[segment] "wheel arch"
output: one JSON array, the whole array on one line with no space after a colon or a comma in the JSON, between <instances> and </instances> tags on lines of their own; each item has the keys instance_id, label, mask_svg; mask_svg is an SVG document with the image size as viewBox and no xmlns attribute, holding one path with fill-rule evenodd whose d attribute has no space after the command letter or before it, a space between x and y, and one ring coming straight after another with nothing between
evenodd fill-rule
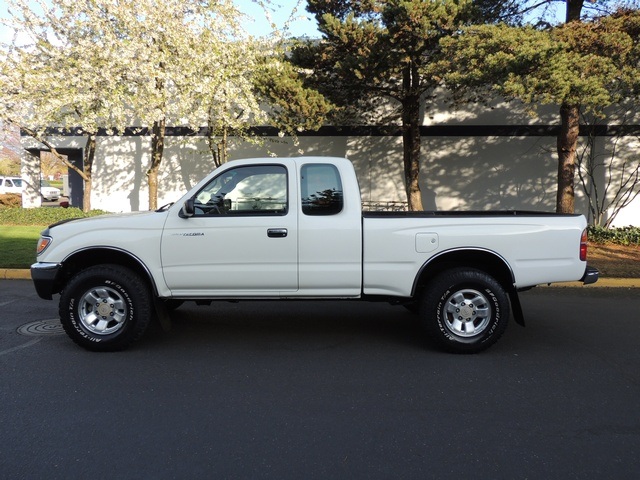
<instances>
[{"instance_id":1,"label":"wheel arch","mask_svg":"<svg viewBox=\"0 0 640 480\"><path fill-rule=\"evenodd\" d=\"M444 251L429 259L420 269L414 281L412 292L413 297L418 295L423 288L428 284L430 280L443 271L461 267L478 269L494 277L507 291L514 290L515 278L514 273L506 259L494 251L480 248L457 248Z\"/></svg>"},{"instance_id":2,"label":"wheel arch","mask_svg":"<svg viewBox=\"0 0 640 480\"><path fill-rule=\"evenodd\" d=\"M103 264L114 264L129 268L140 276L149 285L154 296L158 296L158 290L153 277L149 269L141 259L130 252L120 249L112 247L92 247L76 251L69 255L61 262L62 268L58 280L58 291L62 290L63 286L77 273L88 267Z\"/></svg>"},{"instance_id":3,"label":"wheel arch","mask_svg":"<svg viewBox=\"0 0 640 480\"><path fill-rule=\"evenodd\" d=\"M419 296L432 279L440 273L453 268L472 268L480 270L494 277L502 286L509 295L514 319L520 325L525 326L523 313L515 283L515 275L507 260L499 254L491 250L480 248L457 248L441 252L427 261L419 271L414 281L412 292L414 298Z\"/></svg>"}]
</instances>

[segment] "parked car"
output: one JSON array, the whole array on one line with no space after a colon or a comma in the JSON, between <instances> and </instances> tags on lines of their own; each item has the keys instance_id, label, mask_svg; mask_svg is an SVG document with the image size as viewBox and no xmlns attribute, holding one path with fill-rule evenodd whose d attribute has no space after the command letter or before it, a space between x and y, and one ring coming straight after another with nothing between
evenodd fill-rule
<instances>
[{"instance_id":1,"label":"parked car","mask_svg":"<svg viewBox=\"0 0 640 480\"><path fill-rule=\"evenodd\" d=\"M0 194L22 194L23 186L23 182L21 178L17 177L8 177L0 176Z\"/></svg>"},{"instance_id":2,"label":"parked car","mask_svg":"<svg viewBox=\"0 0 640 480\"><path fill-rule=\"evenodd\" d=\"M58 188L51 186L47 180L41 180L40 185L40 189L41 195L44 200L51 201L56 201L60 198L61 192Z\"/></svg>"}]
</instances>

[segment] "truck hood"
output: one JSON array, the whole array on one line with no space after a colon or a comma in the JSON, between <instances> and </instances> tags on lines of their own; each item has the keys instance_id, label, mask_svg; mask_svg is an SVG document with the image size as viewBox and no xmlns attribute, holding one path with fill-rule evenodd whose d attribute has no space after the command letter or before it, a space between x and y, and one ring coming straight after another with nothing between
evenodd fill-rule
<instances>
[{"instance_id":1,"label":"truck hood","mask_svg":"<svg viewBox=\"0 0 640 480\"><path fill-rule=\"evenodd\" d=\"M92 230L108 230L106 231L137 229L157 229L162 228L167 216L167 210L163 211L153 211L137 212L114 214L107 214L93 217L74 219L67 219L50 225L46 230L41 233L44 235L72 235L76 232L84 232Z\"/></svg>"},{"instance_id":2,"label":"truck hood","mask_svg":"<svg viewBox=\"0 0 640 480\"><path fill-rule=\"evenodd\" d=\"M75 253L83 250L95 248L105 248L127 252L137 258L144 259L149 262L158 261L161 238L161 234L168 215L168 211L149 211L143 212L104 215L54 224L41 233L51 239L48 245L37 257L38 262L49 263L60 263L64 261Z\"/></svg>"}]
</instances>

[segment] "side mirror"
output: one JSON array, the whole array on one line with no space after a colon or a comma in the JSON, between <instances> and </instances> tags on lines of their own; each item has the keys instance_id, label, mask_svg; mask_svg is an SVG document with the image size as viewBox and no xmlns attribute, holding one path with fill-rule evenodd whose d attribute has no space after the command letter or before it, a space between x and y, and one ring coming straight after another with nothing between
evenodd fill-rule
<instances>
[{"instance_id":1,"label":"side mirror","mask_svg":"<svg viewBox=\"0 0 640 480\"><path fill-rule=\"evenodd\" d=\"M195 199L191 198L185 201L179 215L182 218L189 218L193 216L194 216L195 212L194 200Z\"/></svg>"}]
</instances>

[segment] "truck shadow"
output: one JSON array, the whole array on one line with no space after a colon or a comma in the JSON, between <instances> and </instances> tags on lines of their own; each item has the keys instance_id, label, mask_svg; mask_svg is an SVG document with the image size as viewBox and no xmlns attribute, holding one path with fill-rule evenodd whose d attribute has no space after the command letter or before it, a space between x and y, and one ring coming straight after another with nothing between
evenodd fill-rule
<instances>
[{"instance_id":1,"label":"truck shadow","mask_svg":"<svg viewBox=\"0 0 640 480\"><path fill-rule=\"evenodd\" d=\"M337 348L342 345L356 343L381 345L386 344L401 344L424 349L425 338L416 316L400 306L392 306L385 303L310 301L248 301L238 303L214 302L209 306L199 306L192 302L187 302L171 314L171 331L164 333L159 327L151 329L143 340L145 349L156 344L178 344L187 343L194 348L204 345L243 345L249 348L272 350L310 351Z\"/></svg>"}]
</instances>

